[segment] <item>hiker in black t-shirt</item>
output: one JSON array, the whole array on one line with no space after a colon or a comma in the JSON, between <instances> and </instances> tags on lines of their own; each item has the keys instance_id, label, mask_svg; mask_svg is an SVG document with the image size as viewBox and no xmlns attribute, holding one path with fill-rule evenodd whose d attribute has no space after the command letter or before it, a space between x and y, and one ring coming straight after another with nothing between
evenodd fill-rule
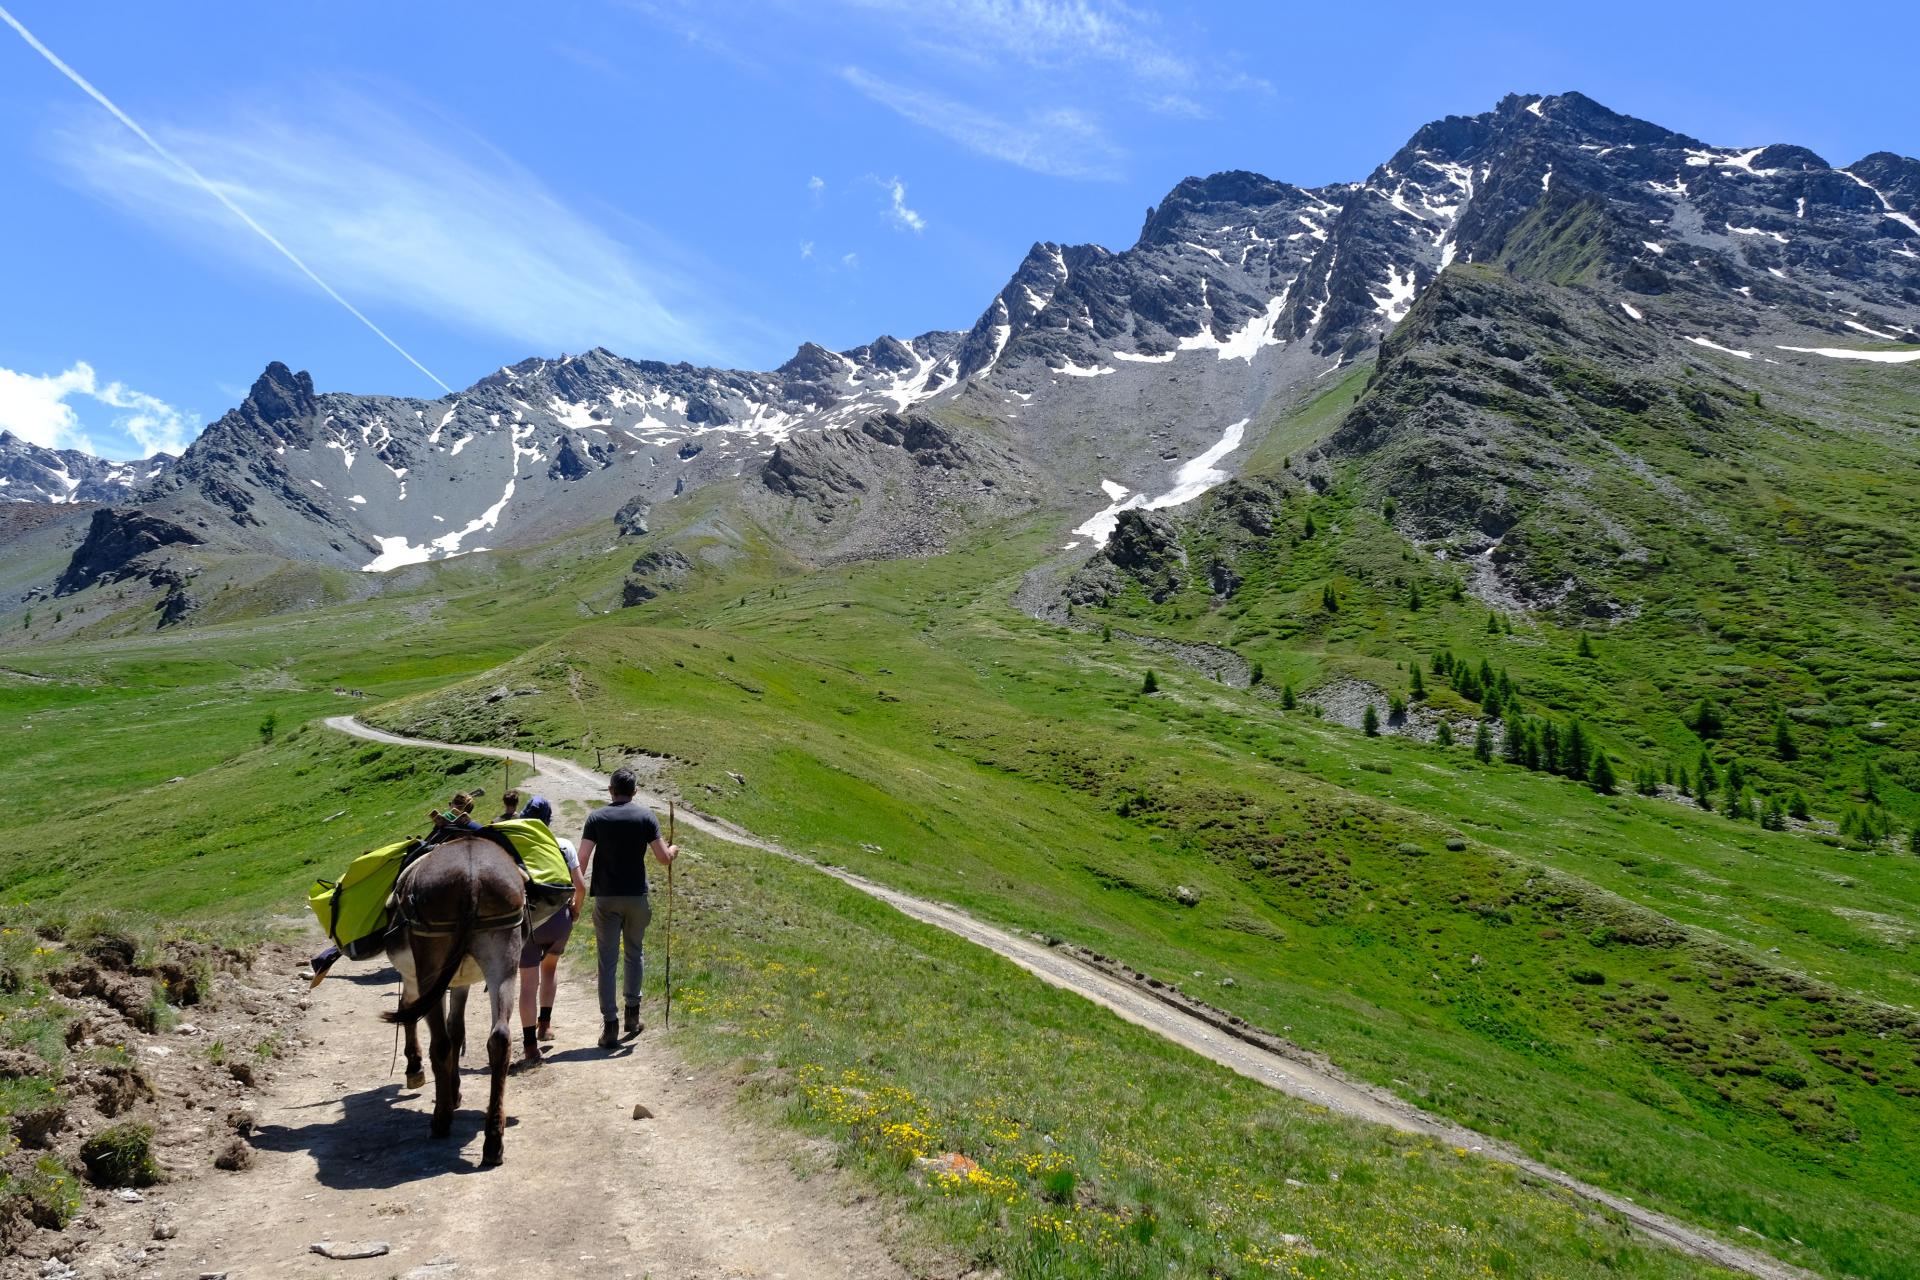
<instances>
[{"instance_id":1,"label":"hiker in black t-shirt","mask_svg":"<svg viewBox=\"0 0 1920 1280\"><path fill-rule=\"evenodd\" d=\"M670 865L680 850L662 840L654 813L634 800L638 781L632 770L624 767L613 772L608 787L612 803L588 815L578 855L594 901L593 914L598 962L599 997L604 1027L599 1046L610 1049L642 1032L639 1011L643 967L642 938L651 918L645 857L649 849L662 865ZM616 1020L615 976L622 950L625 955L624 996L624 1034Z\"/></svg>"}]
</instances>

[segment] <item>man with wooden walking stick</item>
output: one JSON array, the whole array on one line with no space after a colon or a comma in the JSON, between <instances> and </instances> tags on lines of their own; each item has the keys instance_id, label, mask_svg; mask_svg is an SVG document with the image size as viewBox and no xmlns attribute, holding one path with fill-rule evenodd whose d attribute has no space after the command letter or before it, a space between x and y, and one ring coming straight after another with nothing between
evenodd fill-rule
<instances>
[{"instance_id":1,"label":"man with wooden walking stick","mask_svg":"<svg viewBox=\"0 0 1920 1280\"><path fill-rule=\"evenodd\" d=\"M611 775L608 786L611 803L590 813L583 830L578 859L592 899L603 1032L597 1044L610 1050L644 1030L639 1015L643 963L642 939L652 915L645 857L648 851L668 870L680 850L662 837L655 814L635 800L638 779L631 769L622 767ZM615 983L624 952L624 1030L616 1014Z\"/></svg>"}]
</instances>

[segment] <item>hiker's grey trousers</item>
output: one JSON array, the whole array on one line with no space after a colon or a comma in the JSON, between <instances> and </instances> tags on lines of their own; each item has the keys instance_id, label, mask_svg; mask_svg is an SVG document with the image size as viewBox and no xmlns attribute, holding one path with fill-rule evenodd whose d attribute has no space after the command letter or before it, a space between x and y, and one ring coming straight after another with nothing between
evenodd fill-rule
<instances>
[{"instance_id":1,"label":"hiker's grey trousers","mask_svg":"<svg viewBox=\"0 0 1920 1280\"><path fill-rule=\"evenodd\" d=\"M629 896L596 896L593 900L593 917L598 965L598 985L600 1009L604 1020L616 1020L619 1011L615 996L615 975L622 951L625 955L624 1003L629 1006L639 1005L643 971L643 936L652 918L648 895Z\"/></svg>"}]
</instances>

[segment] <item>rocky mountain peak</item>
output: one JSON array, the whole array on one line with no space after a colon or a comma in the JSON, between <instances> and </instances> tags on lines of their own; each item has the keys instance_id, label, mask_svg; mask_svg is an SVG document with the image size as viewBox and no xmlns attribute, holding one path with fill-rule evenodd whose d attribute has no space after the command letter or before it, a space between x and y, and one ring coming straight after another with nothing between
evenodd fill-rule
<instances>
[{"instance_id":1,"label":"rocky mountain peak","mask_svg":"<svg viewBox=\"0 0 1920 1280\"><path fill-rule=\"evenodd\" d=\"M282 362L270 362L250 390L242 409L251 408L255 417L261 422L276 423L302 419L312 414L315 404L315 393L312 378L306 370L296 373Z\"/></svg>"}]
</instances>

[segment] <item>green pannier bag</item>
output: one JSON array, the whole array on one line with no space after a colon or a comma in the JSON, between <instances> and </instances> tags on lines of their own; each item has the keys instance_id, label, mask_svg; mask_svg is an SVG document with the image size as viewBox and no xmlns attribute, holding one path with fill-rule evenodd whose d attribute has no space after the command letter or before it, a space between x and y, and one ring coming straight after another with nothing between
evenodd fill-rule
<instances>
[{"instance_id":1,"label":"green pannier bag","mask_svg":"<svg viewBox=\"0 0 1920 1280\"><path fill-rule=\"evenodd\" d=\"M316 880L309 891L309 903L322 927L336 944L345 948L359 940L385 932L390 923L387 904L407 853L417 842L409 839L370 851L355 858L338 881Z\"/></svg>"},{"instance_id":2,"label":"green pannier bag","mask_svg":"<svg viewBox=\"0 0 1920 1280\"><path fill-rule=\"evenodd\" d=\"M571 890L572 877L556 838L546 823L538 819L508 819L491 824L491 829L504 835L513 846L533 883L550 888L563 887Z\"/></svg>"}]
</instances>

